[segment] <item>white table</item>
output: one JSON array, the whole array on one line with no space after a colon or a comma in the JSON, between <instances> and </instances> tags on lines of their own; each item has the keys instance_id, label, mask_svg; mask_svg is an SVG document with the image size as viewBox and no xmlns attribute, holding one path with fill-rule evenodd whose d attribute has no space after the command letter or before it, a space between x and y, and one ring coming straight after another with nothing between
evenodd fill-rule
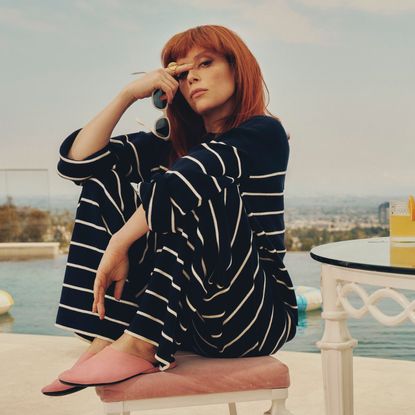
<instances>
[{"instance_id":1,"label":"white table","mask_svg":"<svg viewBox=\"0 0 415 415\"><path fill-rule=\"evenodd\" d=\"M311 257L317 261L321 262L321 289L323 300L323 307L322 318L325 320L323 338L315 344L321 351L326 415L353 415L353 349L358 343L357 339L352 338L347 327L347 317L353 317L359 319L368 313L385 326L395 326L408 319L415 323L415 300L411 302L401 293L395 289L415 291L415 257L412 265L391 265L390 258L390 239L386 237L344 241L326 244L313 248L310 252ZM376 304L379 300L386 297L394 300L402 306L402 311L395 315L384 314ZM358 293L363 303L362 307L358 309L352 306L347 297L349 293ZM369 294L361 284L375 286L380 288Z\"/></svg>"}]
</instances>

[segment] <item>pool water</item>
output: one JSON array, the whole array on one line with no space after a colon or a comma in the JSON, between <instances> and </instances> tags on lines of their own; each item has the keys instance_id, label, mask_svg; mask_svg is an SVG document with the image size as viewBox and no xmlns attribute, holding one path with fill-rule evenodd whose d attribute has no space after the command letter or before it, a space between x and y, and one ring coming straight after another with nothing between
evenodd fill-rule
<instances>
[{"instance_id":1,"label":"pool water","mask_svg":"<svg viewBox=\"0 0 415 415\"><path fill-rule=\"evenodd\" d=\"M0 316L0 332L53 335L72 336L72 333L55 327L54 324L67 257L66 255L60 255L53 259L43 259L24 261L14 261L0 262L0 290L5 290L13 296L15 303L9 313ZM353 354L357 356L367 356L391 359L415 360L414 325L407 320L399 326L391 327L386 327L377 322L371 315L367 314L361 320L349 319L348 324L351 335L358 340L358 344L353 350ZM314 343L322 338L324 323L321 317L321 310L316 310L312 312L300 313L296 337L283 346L282 350L321 353ZM320 288L320 264L312 259L307 252L287 252L284 262L291 275L294 285L304 285ZM381 301L383 312L392 315L399 313L403 309L390 299ZM361 307L362 301L357 297L350 297L351 304L356 307ZM409 301L415 300L415 293L405 293Z\"/></svg>"}]
</instances>

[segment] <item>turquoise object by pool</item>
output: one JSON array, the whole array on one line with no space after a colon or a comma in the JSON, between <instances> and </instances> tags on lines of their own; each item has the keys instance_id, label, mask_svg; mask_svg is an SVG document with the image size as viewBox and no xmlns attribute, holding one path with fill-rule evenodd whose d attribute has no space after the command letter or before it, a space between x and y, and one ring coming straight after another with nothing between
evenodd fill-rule
<instances>
[{"instance_id":1,"label":"turquoise object by pool","mask_svg":"<svg viewBox=\"0 0 415 415\"><path fill-rule=\"evenodd\" d=\"M298 309L298 311L309 311L319 309L322 307L322 298L320 289L318 288L307 286L294 286L296 294Z\"/></svg>"}]
</instances>

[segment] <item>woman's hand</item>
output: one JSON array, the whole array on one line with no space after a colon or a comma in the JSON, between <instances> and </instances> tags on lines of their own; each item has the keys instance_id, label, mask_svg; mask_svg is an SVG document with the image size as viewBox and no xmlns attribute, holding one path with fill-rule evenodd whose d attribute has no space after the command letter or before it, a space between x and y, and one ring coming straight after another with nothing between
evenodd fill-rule
<instances>
[{"instance_id":1,"label":"woman's hand","mask_svg":"<svg viewBox=\"0 0 415 415\"><path fill-rule=\"evenodd\" d=\"M168 68L160 68L147 73L143 76L126 85L122 92L128 96L132 102L151 96L153 91L157 89L160 89L166 93L160 98L167 99L170 105L179 86L179 82L170 74ZM190 69L194 65L190 63L177 66L175 76L177 76L181 73Z\"/></svg>"},{"instance_id":2,"label":"woman's hand","mask_svg":"<svg viewBox=\"0 0 415 415\"><path fill-rule=\"evenodd\" d=\"M105 313L104 301L106 291L113 281L115 282L114 297L118 300L120 299L126 279L128 275L129 268L128 247L125 246L119 243L113 235L101 259L96 275L94 286L94 300L92 310L94 313L98 313L101 320L104 319Z\"/></svg>"}]
</instances>

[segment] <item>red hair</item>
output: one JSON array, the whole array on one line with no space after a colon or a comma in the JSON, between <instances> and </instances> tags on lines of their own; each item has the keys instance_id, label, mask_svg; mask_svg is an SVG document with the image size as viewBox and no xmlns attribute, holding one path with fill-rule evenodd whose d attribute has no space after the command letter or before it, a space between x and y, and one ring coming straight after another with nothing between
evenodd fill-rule
<instances>
[{"instance_id":1,"label":"red hair","mask_svg":"<svg viewBox=\"0 0 415 415\"><path fill-rule=\"evenodd\" d=\"M268 90L262 76L261 70L256 59L242 40L236 33L225 27L217 25L205 25L192 28L174 35L164 46L161 53L161 60L164 68L170 63L184 57L194 47L198 47L213 51L225 57L230 65L234 75L235 85L235 106L233 112L223 120L223 132L230 130L255 115L269 115L279 120L267 110L265 102L265 89ZM193 111L178 89L174 97L172 104L168 106L167 112L171 125L172 150L169 161L169 167L179 157L185 155L192 146L198 144L206 133L202 116Z\"/></svg>"}]
</instances>

